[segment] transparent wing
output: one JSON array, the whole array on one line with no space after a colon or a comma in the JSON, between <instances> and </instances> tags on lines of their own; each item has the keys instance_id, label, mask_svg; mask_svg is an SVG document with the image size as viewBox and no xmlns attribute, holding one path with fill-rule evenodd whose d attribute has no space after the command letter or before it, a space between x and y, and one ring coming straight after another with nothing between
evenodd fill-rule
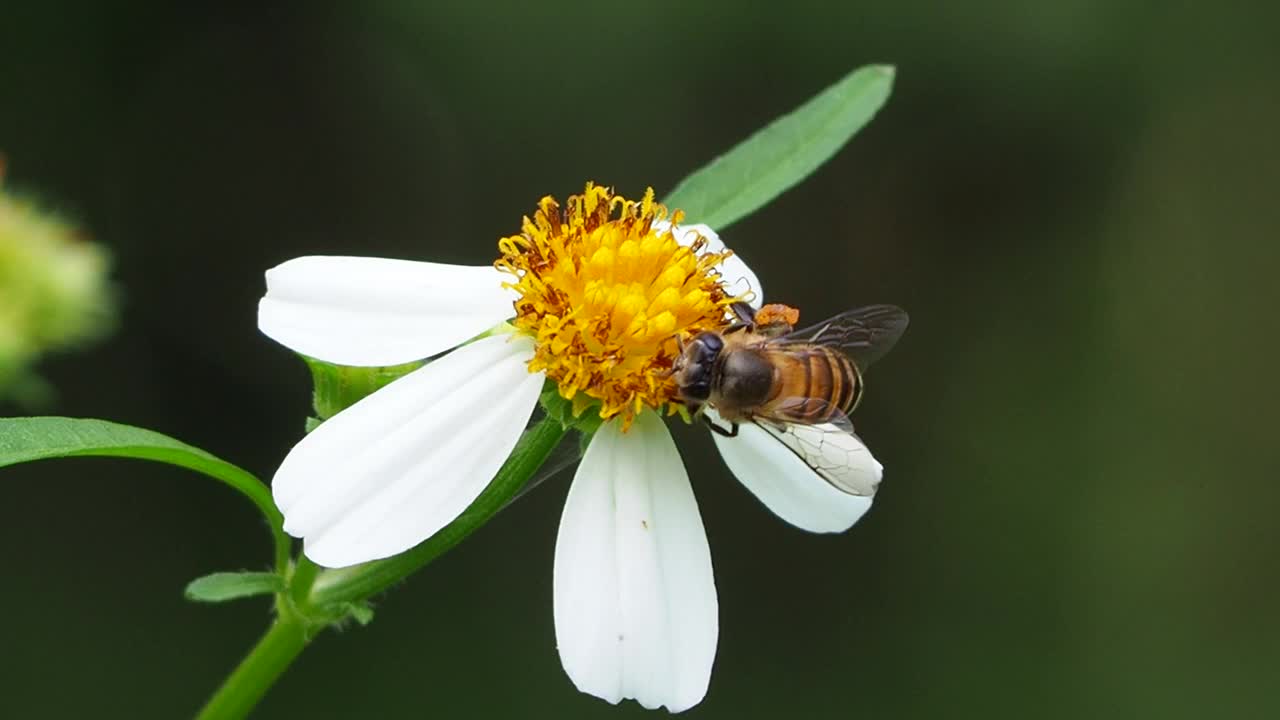
<instances>
[{"instance_id":1,"label":"transparent wing","mask_svg":"<svg viewBox=\"0 0 1280 720\"><path fill-rule=\"evenodd\" d=\"M813 425L772 421L764 418L752 420L755 424L783 444L818 475L836 488L851 495L869 497L874 495L882 475L882 467L862 441L852 431L847 418L841 417L842 422Z\"/></svg>"},{"instance_id":2,"label":"transparent wing","mask_svg":"<svg viewBox=\"0 0 1280 720\"><path fill-rule=\"evenodd\" d=\"M896 343L907 327L909 320L908 314L900 308L890 305L872 305L849 310L815 325L791 332L767 342L772 345L803 344L819 344L842 349L863 369L887 353Z\"/></svg>"},{"instance_id":3,"label":"transparent wing","mask_svg":"<svg viewBox=\"0 0 1280 720\"><path fill-rule=\"evenodd\" d=\"M781 424L795 423L812 425L816 423L810 418L830 416L825 422L846 433L853 434L853 423L844 412L825 399L816 397L787 397L770 404L769 412L759 416Z\"/></svg>"}]
</instances>

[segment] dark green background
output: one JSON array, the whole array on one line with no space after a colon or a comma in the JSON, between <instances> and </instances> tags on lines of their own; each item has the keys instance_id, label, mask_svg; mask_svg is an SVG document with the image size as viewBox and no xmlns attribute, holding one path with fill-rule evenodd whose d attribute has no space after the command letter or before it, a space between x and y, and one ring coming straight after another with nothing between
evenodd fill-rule
<instances>
[{"instance_id":1,"label":"dark green background","mask_svg":"<svg viewBox=\"0 0 1280 720\"><path fill-rule=\"evenodd\" d=\"M730 477L702 430L677 429L710 537L720 598L721 638L709 695L688 717L938 718L1273 717L1280 712L1276 330L1280 165L1277 12L1228 3L1184 7L1155 2L747 3L314 3L9 3L0 15L0 140L12 182L72 214L114 251L123 307L121 331L95 350L42 364L61 394L51 413L110 418L162 430L268 476L302 430L309 388L303 364L254 329L263 269L299 254L335 253L485 263L541 194L567 195L591 178L632 194L665 189L748 133L864 62L896 63L899 82L885 111L826 168L723 236L759 271L769 297L799 305L810 319L864 303L893 302L910 309L914 323L897 350L874 370L857 425L887 469L874 512L845 536L811 537L770 516ZM265 601L202 608L182 601L184 582L208 571L266 566L268 539L250 506L213 481L166 467L87 458L9 469L0 474L0 717L187 717L266 627ZM558 664L551 620L551 554L566 480L548 484L379 604L373 626L320 637L260 707L262 718L641 717L636 704L614 708L575 691Z\"/></svg>"}]
</instances>

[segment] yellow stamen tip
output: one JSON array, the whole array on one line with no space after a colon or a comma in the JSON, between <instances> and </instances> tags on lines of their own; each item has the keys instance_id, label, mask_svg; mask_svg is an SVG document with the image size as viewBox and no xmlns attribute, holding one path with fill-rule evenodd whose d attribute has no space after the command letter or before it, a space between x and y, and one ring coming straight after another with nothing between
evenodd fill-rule
<instances>
[{"instance_id":1,"label":"yellow stamen tip","mask_svg":"<svg viewBox=\"0 0 1280 720\"><path fill-rule=\"evenodd\" d=\"M715 268L729 253L696 253L678 243L669 230L655 231L653 225L668 218L668 209L655 201L651 187L639 203L614 195L610 189L588 182L582 195L571 196L562 208L552 197L543 197L533 218L524 218L521 234L500 239L497 267L514 278L507 285L517 291L515 328L535 338L536 348L530 371L543 371L558 384L560 395L573 400L575 414L598 402L602 418L620 416L625 428L646 407L658 409L672 404L677 392L669 370L678 352L676 338L724 327L728 305L738 298L727 295ZM670 216L672 223L682 220L678 211ZM700 240L694 246L700 250L706 243Z\"/></svg>"}]
</instances>

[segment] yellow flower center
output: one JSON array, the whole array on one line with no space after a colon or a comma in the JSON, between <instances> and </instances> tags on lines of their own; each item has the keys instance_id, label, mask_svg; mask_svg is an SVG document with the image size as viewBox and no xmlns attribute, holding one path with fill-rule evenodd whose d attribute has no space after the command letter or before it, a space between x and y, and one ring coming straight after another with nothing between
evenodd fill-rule
<instances>
[{"instance_id":1,"label":"yellow flower center","mask_svg":"<svg viewBox=\"0 0 1280 720\"><path fill-rule=\"evenodd\" d=\"M601 418L620 416L626 426L645 406L658 409L674 400L677 390L669 372L680 349L676 338L725 327L728 306L738 299L726 293L715 267L732 253L703 252L707 241L699 237L690 247L679 244L670 229L683 218L679 210L670 216L671 224L659 229L653 225L668 218L667 208L655 202L650 188L639 203L612 194L611 190L588 183L583 194L571 196L564 209L550 196L542 198L533 219L524 218L521 234L499 240L501 255L495 266L515 277L507 286L517 291L515 327L536 339L536 350L529 371L544 371L558 386L561 396L574 402L575 415L598 402Z\"/></svg>"}]
</instances>

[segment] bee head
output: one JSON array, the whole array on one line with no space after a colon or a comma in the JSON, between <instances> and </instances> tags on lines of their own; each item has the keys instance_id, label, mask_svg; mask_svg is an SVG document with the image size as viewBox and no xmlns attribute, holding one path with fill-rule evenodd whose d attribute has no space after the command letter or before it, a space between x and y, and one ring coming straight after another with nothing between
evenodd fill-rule
<instances>
[{"instance_id":1,"label":"bee head","mask_svg":"<svg viewBox=\"0 0 1280 720\"><path fill-rule=\"evenodd\" d=\"M682 352L673 365L673 373L682 399L696 403L705 402L710 396L714 363L724 347L724 340L719 334L712 332L702 332L691 341L683 345Z\"/></svg>"}]
</instances>

